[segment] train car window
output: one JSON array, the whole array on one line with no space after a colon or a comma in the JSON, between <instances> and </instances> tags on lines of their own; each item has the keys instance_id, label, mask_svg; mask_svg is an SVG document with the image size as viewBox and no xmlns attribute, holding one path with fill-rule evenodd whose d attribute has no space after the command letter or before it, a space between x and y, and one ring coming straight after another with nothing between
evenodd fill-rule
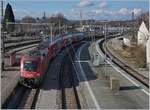
<instances>
[{"instance_id":1,"label":"train car window","mask_svg":"<svg viewBox=\"0 0 150 110\"><path fill-rule=\"evenodd\" d=\"M35 61L24 61L24 66L23 66L25 71L36 71L38 67L38 63Z\"/></svg>"}]
</instances>

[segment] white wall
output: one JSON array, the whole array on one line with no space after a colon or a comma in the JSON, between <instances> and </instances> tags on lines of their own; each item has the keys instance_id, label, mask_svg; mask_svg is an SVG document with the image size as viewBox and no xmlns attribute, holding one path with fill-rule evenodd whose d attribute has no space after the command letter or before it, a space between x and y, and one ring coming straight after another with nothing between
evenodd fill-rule
<instances>
[{"instance_id":1,"label":"white wall","mask_svg":"<svg viewBox=\"0 0 150 110\"><path fill-rule=\"evenodd\" d=\"M131 44L130 39L126 38L123 38L123 41L124 45L129 46L130 48Z\"/></svg>"},{"instance_id":2,"label":"white wall","mask_svg":"<svg viewBox=\"0 0 150 110\"><path fill-rule=\"evenodd\" d=\"M147 64L150 64L150 39L148 39L146 47L146 51L147 59Z\"/></svg>"},{"instance_id":3,"label":"white wall","mask_svg":"<svg viewBox=\"0 0 150 110\"><path fill-rule=\"evenodd\" d=\"M138 45L142 45L141 44L145 46L146 46L147 39L148 35L148 30L144 22L142 22L142 24L140 26L138 33Z\"/></svg>"}]
</instances>

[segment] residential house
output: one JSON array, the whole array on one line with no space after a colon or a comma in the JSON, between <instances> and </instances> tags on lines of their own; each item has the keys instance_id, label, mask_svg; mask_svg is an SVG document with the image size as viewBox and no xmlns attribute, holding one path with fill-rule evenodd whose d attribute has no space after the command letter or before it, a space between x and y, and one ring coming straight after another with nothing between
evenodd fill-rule
<instances>
[{"instance_id":1,"label":"residential house","mask_svg":"<svg viewBox=\"0 0 150 110\"><path fill-rule=\"evenodd\" d=\"M138 34L138 45L141 45L146 46L146 53L147 65L149 65L150 63L150 44L149 33L148 26L146 26L146 25L143 20L142 22L139 29Z\"/></svg>"},{"instance_id":2,"label":"residential house","mask_svg":"<svg viewBox=\"0 0 150 110\"><path fill-rule=\"evenodd\" d=\"M146 44L146 54L147 64L147 68L149 65L149 70L150 68L150 38L149 36Z\"/></svg>"},{"instance_id":3,"label":"residential house","mask_svg":"<svg viewBox=\"0 0 150 110\"><path fill-rule=\"evenodd\" d=\"M145 24L143 20L139 28L138 35L138 40L137 41L138 45L141 45L146 46L147 41L148 37L148 32L149 34L148 29Z\"/></svg>"}]
</instances>

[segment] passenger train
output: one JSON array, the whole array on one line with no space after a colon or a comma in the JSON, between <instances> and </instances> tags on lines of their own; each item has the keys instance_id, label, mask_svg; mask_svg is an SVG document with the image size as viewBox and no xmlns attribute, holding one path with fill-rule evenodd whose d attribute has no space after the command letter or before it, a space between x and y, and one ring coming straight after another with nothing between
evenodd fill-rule
<instances>
[{"instance_id":1,"label":"passenger train","mask_svg":"<svg viewBox=\"0 0 150 110\"><path fill-rule=\"evenodd\" d=\"M62 35L54 38L56 38L52 43L50 38L48 38L42 41L39 45L39 46L34 49L29 51L24 55L21 57L20 66L20 78L19 82L23 85L27 87L38 87L40 85L44 75L48 67L48 65L49 61L53 58L59 53L61 49L70 44L73 43L80 41L84 38L84 33L80 32L75 32L77 33L65 34Z\"/></svg>"}]
</instances>

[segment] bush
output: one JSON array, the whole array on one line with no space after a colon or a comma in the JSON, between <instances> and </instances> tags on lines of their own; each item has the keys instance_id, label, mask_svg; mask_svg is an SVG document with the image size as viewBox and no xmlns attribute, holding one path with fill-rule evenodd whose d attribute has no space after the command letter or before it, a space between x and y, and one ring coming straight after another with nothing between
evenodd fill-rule
<instances>
[{"instance_id":1,"label":"bush","mask_svg":"<svg viewBox=\"0 0 150 110\"><path fill-rule=\"evenodd\" d=\"M131 49L134 51L132 51L134 56L135 56L138 67L143 68L147 67L146 66L146 47L142 46L143 45L138 45L138 46L133 49L135 50Z\"/></svg>"}]
</instances>

